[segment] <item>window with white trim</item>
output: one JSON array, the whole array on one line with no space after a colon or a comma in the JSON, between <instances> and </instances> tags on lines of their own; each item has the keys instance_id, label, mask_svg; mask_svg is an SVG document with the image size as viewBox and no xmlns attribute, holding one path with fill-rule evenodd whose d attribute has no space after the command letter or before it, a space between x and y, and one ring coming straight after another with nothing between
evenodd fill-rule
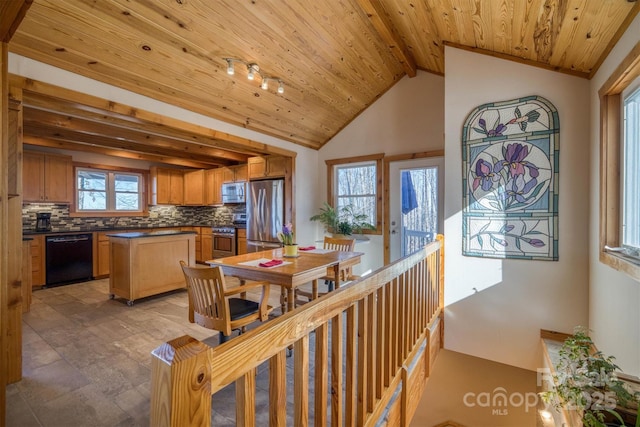
<instances>
[{"instance_id":1,"label":"window with white trim","mask_svg":"<svg viewBox=\"0 0 640 427\"><path fill-rule=\"evenodd\" d=\"M81 167L77 167L76 172L76 212L95 213L136 213L144 210L143 195L143 176L139 173L114 171Z\"/></svg>"},{"instance_id":2,"label":"window with white trim","mask_svg":"<svg viewBox=\"0 0 640 427\"><path fill-rule=\"evenodd\" d=\"M367 218L361 221L376 227L373 231L365 228L362 232L368 234L380 234L382 221L382 161L384 153L349 158L326 160L328 181L328 202L338 210L344 219L353 219L354 215L362 215Z\"/></svg>"},{"instance_id":3,"label":"window with white trim","mask_svg":"<svg viewBox=\"0 0 640 427\"><path fill-rule=\"evenodd\" d=\"M628 252L636 257L640 257L640 124L640 77L624 91L622 96L623 108L622 168L621 179L622 198L621 239L622 245Z\"/></svg>"},{"instance_id":4,"label":"window with white trim","mask_svg":"<svg viewBox=\"0 0 640 427\"><path fill-rule=\"evenodd\" d=\"M367 216L366 222L376 224L377 180L376 161L353 164L343 165L335 167L335 198L337 209L341 211L346 208L350 209L357 214L363 214Z\"/></svg>"}]
</instances>

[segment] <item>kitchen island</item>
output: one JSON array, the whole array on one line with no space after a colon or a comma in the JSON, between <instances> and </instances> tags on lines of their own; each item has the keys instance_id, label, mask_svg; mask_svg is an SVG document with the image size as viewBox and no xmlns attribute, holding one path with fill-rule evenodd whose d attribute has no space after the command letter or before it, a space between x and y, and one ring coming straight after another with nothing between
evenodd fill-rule
<instances>
[{"instance_id":1,"label":"kitchen island","mask_svg":"<svg viewBox=\"0 0 640 427\"><path fill-rule=\"evenodd\" d=\"M127 304L131 306L135 300L146 297L178 289L185 289L185 279L178 261L183 260L190 265L195 264L196 258L195 239L196 233L192 231L185 231L165 230L167 231L132 232L109 234L110 268L109 290L111 299L117 296L127 299Z\"/></svg>"}]
</instances>

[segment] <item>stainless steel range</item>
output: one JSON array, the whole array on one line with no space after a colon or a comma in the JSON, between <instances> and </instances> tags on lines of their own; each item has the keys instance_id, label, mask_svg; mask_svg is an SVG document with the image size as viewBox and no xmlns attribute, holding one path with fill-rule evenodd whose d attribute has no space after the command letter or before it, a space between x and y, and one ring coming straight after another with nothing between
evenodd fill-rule
<instances>
[{"instance_id":1,"label":"stainless steel range","mask_svg":"<svg viewBox=\"0 0 640 427\"><path fill-rule=\"evenodd\" d=\"M213 257L218 258L232 256L236 255L236 230L234 226L230 225L225 225L223 226L216 226L212 227L213 249Z\"/></svg>"}]
</instances>

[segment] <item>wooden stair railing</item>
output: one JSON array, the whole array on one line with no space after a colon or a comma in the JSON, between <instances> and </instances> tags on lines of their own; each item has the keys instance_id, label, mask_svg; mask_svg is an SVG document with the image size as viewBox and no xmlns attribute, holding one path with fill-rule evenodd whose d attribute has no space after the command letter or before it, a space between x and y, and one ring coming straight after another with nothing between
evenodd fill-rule
<instances>
[{"instance_id":1,"label":"wooden stair railing","mask_svg":"<svg viewBox=\"0 0 640 427\"><path fill-rule=\"evenodd\" d=\"M212 348L186 335L164 344L152 352L151 426L208 426L211 422L211 396L235 381L236 397L236 425L255 426L256 368L267 360L269 367L269 426L285 426L287 418L286 362L288 349L293 347L293 421L296 426L307 426L311 410L315 426L374 426L382 419L389 425L407 426L418 404L432 365L442 344L443 314L442 287L443 283L442 238L423 249L344 286L325 296L258 327L222 345ZM314 400L309 402L309 375L311 362L316 366L313 382ZM309 349L311 340L315 340L315 356L311 355Z\"/></svg>"}]
</instances>

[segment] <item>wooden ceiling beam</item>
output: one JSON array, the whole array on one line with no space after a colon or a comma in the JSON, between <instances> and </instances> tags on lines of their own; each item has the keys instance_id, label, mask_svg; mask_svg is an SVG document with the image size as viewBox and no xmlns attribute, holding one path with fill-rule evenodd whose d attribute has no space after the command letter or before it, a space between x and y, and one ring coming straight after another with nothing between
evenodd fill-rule
<instances>
[{"instance_id":1,"label":"wooden ceiling beam","mask_svg":"<svg viewBox=\"0 0 640 427\"><path fill-rule=\"evenodd\" d=\"M33 1L34 0L11 0L9 1L0 1L0 41L7 43L9 43L15 32L24 18Z\"/></svg>"},{"instance_id":2,"label":"wooden ceiling beam","mask_svg":"<svg viewBox=\"0 0 640 427\"><path fill-rule=\"evenodd\" d=\"M234 162L230 162L224 159L216 158L210 156L176 150L166 147L162 147L103 137L98 135L90 135L66 129L54 128L44 125L40 125L36 123L25 123L25 136L32 136L34 137L66 142L104 147L115 149L126 150L141 153L145 153L192 160L215 165L224 165L237 164Z\"/></svg>"},{"instance_id":3,"label":"wooden ceiling beam","mask_svg":"<svg viewBox=\"0 0 640 427\"><path fill-rule=\"evenodd\" d=\"M94 123L99 127L108 127L110 134L115 135L122 133L134 133L174 140L176 143L197 144L205 145L212 150L217 150L217 154L211 154L220 157L225 157L238 162L245 162L250 153L235 151L219 148L218 140L214 138L198 138L193 135L156 123L148 122L135 118L128 117L121 114L71 102L57 98L25 91L23 96L25 108L30 116L39 115L38 111L63 116L65 121L76 119L89 123Z\"/></svg>"},{"instance_id":4,"label":"wooden ceiling beam","mask_svg":"<svg viewBox=\"0 0 640 427\"><path fill-rule=\"evenodd\" d=\"M72 151L94 153L109 156L128 159L146 161L153 163L159 163L177 166L201 169L210 169L216 165L209 163L205 163L172 157L129 151L125 151L118 149L111 149L107 147L101 147L90 145L74 143L69 142L29 136L24 136L23 142L28 145L60 149Z\"/></svg>"},{"instance_id":5,"label":"wooden ceiling beam","mask_svg":"<svg viewBox=\"0 0 640 427\"><path fill-rule=\"evenodd\" d=\"M170 149L176 152L193 153L204 156L225 159L230 163L246 163L248 156L234 153L191 142L186 142L170 138L123 128L115 128L108 124L90 121L40 110L36 110L26 106L23 110L25 133L28 133L31 126L46 126L52 129L59 128L63 131L67 130L91 136L97 136L108 139L122 140L152 147Z\"/></svg>"},{"instance_id":6,"label":"wooden ceiling beam","mask_svg":"<svg viewBox=\"0 0 640 427\"><path fill-rule=\"evenodd\" d=\"M409 77L415 77L417 68L415 59L406 46L397 30L391 21L379 0L357 0L357 2L365 13L380 36L389 48L392 54L400 63Z\"/></svg>"},{"instance_id":7,"label":"wooden ceiling beam","mask_svg":"<svg viewBox=\"0 0 640 427\"><path fill-rule=\"evenodd\" d=\"M172 136L177 133L183 136L188 135L192 141L216 147L222 149L253 155L258 154L276 154L295 158L296 152L276 147L246 138L235 136L229 138L230 134L143 110L101 98L19 76L10 75L10 86L22 87L25 98L28 98L30 93L36 93L43 94L82 106L90 107L102 111L111 112L127 118L133 122L140 121L157 126L160 134Z\"/></svg>"}]
</instances>

